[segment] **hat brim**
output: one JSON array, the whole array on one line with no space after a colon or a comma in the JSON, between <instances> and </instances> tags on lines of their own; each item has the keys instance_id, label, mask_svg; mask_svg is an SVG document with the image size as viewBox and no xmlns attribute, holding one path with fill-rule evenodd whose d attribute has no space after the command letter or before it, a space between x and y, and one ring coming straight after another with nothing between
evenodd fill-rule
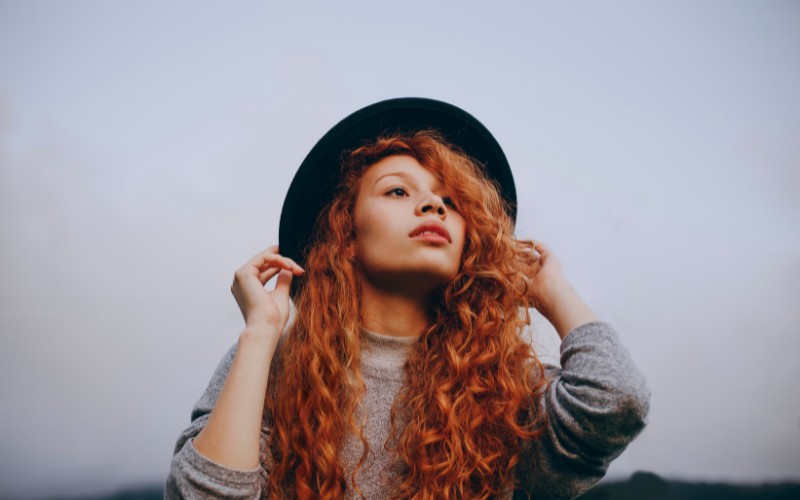
<instances>
[{"instance_id":1,"label":"hat brim","mask_svg":"<svg viewBox=\"0 0 800 500\"><path fill-rule=\"evenodd\" d=\"M279 252L303 266L319 214L331 202L339 182L341 152L355 148L380 136L398 132L412 132L424 129L436 129L451 143L482 164L488 177L496 182L505 201L512 221L516 219L516 191L510 167L503 151L488 129L466 111L445 102L424 98L398 98L382 101L365 107L344 118L326 133L310 151L300 166L291 183L282 208L279 230Z\"/></svg>"}]
</instances>

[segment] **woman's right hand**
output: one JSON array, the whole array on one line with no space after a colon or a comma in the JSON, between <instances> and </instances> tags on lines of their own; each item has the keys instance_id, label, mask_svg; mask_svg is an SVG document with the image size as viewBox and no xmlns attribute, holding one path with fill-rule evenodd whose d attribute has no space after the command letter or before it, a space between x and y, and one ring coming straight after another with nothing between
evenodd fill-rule
<instances>
[{"instance_id":1,"label":"woman's right hand","mask_svg":"<svg viewBox=\"0 0 800 500\"><path fill-rule=\"evenodd\" d=\"M236 271L231 289L247 325L239 338L236 351L222 387L206 424L192 442L199 453L212 461L232 469L246 470L258 467L260 454L260 439L263 422L264 405L272 359L282 332L287 322L290 308L289 292L292 276L303 274L303 269L291 260L278 254L278 246L273 246L254 257L242 267ZM277 274L278 278L274 289L270 291L265 290L265 284Z\"/></svg>"},{"instance_id":2,"label":"woman's right hand","mask_svg":"<svg viewBox=\"0 0 800 500\"><path fill-rule=\"evenodd\" d=\"M278 246L273 246L255 256L242 267L235 272L231 290L243 316L248 329L265 329L273 335L280 335L288 321L289 309L289 293L292 275L302 275L305 271L292 260L278 254ZM266 283L278 274L278 278L274 290L268 292L265 288Z\"/></svg>"}]
</instances>

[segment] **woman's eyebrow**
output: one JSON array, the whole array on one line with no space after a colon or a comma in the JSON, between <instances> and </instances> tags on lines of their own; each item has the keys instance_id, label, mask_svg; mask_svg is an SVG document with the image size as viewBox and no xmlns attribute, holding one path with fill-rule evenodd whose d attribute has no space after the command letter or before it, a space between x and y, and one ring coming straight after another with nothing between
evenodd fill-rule
<instances>
[{"instance_id":1,"label":"woman's eyebrow","mask_svg":"<svg viewBox=\"0 0 800 500\"><path fill-rule=\"evenodd\" d=\"M400 177L404 179L411 184L414 188L418 187L418 182L420 182L414 175L408 172L402 171L395 171L386 173L378 177L373 184L374 187L384 178L393 176ZM445 186L441 180L437 180L435 186L433 187L434 191L438 191L445 190Z\"/></svg>"},{"instance_id":2,"label":"woman's eyebrow","mask_svg":"<svg viewBox=\"0 0 800 500\"><path fill-rule=\"evenodd\" d=\"M413 177L407 173L402 171L396 172L390 172L382 175L375 180L374 185L376 185L381 180L387 177L394 176L401 177L409 181L414 181Z\"/></svg>"}]
</instances>

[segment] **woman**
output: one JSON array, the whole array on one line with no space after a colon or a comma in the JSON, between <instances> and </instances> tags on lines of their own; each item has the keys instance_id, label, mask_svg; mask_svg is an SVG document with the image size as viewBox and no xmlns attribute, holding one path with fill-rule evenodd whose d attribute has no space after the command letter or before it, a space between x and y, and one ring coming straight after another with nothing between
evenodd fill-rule
<instances>
[{"instance_id":1,"label":"woman","mask_svg":"<svg viewBox=\"0 0 800 500\"><path fill-rule=\"evenodd\" d=\"M176 445L166 497L413 498L574 498L602 477L610 463L643 427L650 393L610 325L599 320L566 280L556 257L544 244L514 240L515 192L507 160L489 132L467 112L445 103L424 99L394 99L363 108L338 124L321 139L301 166L289 190L281 218L280 245L262 252L236 272L232 289L247 326L222 362ZM562 337L562 367L543 367L530 347L528 306L537 308ZM294 321L289 324L290 296L297 307ZM277 275L274 291L263 286Z\"/></svg>"}]
</instances>

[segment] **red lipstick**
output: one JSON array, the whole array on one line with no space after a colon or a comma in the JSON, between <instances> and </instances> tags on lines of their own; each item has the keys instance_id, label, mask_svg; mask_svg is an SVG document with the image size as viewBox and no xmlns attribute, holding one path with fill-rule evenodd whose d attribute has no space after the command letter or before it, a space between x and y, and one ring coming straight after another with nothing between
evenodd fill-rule
<instances>
[{"instance_id":1,"label":"red lipstick","mask_svg":"<svg viewBox=\"0 0 800 500\"><path fill-rule=\"evenodd\" d=\"M443 224L432 222L427 222L414 229L409 235L411 238L433 243L451 243L452 239L449 232Z\"/></svg>"}]
</instances>

